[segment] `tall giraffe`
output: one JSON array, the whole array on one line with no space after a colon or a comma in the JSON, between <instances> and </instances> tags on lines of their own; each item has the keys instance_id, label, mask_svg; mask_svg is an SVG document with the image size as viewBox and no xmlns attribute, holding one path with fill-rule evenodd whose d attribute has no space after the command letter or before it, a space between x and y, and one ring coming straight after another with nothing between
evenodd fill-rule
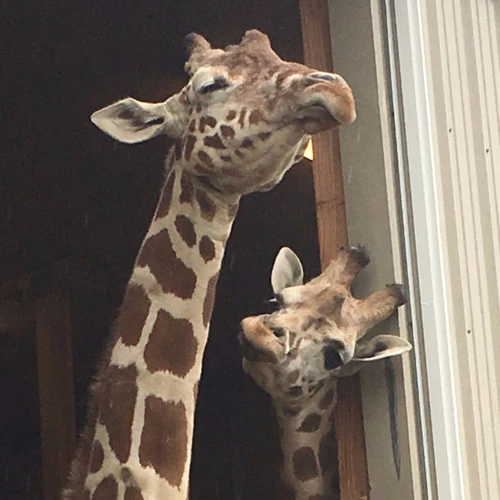
<instances>
[{"instance_id":1,"label":"tall giraffe","mask_svg":"<svg viewBox=\"0 0 500 500\"><path fill-rule=\"evenodd\" d=\"M282 61L272 50L267 36L255 30L246 33L240 44L214 50L202 36L193 34L187 38L190 55L185 67L191 79L180 92L161 103L147 103L128 98L97 111L92 116L93 123L120 142L136 143L164 133L176 141L166 160L167 176L154 217L139 252L116 323L113 336L92 389L88 421L73 464L68 488L63 493L63 500L128 500L187 500L192 440L197 389L221 260L241 196L250 192L268 190L278 183L290 166L300 159L309 135L355 119L354 101L350 88L339 75L316 71L299 64Z\"/></svg>"},{"instance_id":2,"label":"tall giraffe","mask_svg":"<svg viewBox=\"0 0 500 500\"><path fill-rule=\"evenodd\" d=\"M271 396L278 418L283 459L278 500L338 500L336 453L333 423L338 377L352 375L368 362L402 354L412 348L406 340L393 335L378 335L366 343L361 340L369 329L388 317L406 301L401 285L392 284L362 300L351 296L351 284L356 275L370 261L364 250L356 247L342 250L321 275L304 285L302 265L297 256L289 248L283 248L278 254L272 272L271 281L278 309L272 313L243 319L240 340L244 358L243 369Z\"/></svg>"}]
</instances>

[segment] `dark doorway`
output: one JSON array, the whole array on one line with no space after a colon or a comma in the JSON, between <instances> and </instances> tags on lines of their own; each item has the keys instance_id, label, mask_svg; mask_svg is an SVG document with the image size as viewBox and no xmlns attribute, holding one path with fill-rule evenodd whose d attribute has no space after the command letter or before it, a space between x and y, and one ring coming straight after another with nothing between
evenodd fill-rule
<instances>
[{"instance_id":1,"label":"dark doorway","mask_svg":"<svg viewBox=\"0 0 500 500\"><path fill-rule=\"evenodd\" d=\"M4 5L4 119L1 124L3 143L0 173L0 265L0 301L25 305L24 276L37 276L39 290L55 262L68 261L87 270L70 288L77 429L81 430L85 418L87 393L97 359L122 296L124 284L155 207L163 173L163 158L171 144L162 139L134 146L117 144L93 127L88 118L93 111L129 94L144 101L160 101L180 88L185 83L183 37L191 31L201 32L216 47L239 41L246 30L254 27L269 34L274 48L284 59L302 61L299 0L255 0L251 2L185 0L181 2L152 1L141 3L122 0L74 2L22 0ZM269 276L274 257L281 246L291 246L302 258L309 276L319 269L313 181L310 164L306 160L293 168L273 192L249 196L243 201L224 260L199 394L192 471L192 499L272 500L279 451L273 413L266 396L242 373L236 339L240 318L257 311L270 295ZM35 329L25 322L7 325L0 322L1 376L0 491L5 499L43 499Z\"/></svg>"}]
</instances>

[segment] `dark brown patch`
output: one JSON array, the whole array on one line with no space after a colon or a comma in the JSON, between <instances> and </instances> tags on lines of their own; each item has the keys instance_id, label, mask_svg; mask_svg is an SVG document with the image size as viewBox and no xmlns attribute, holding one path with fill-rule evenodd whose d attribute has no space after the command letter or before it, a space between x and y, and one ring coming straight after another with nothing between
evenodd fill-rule
<instances>
[{"instance_id":1,"label":"dark brown patch","mask_svg":"<svg viewBox=\"0 0 500 500\"><path fill-rule=\"evenodd\" d=\"M200 254L206 263L215 258L215 246L212 240L208 236L204 235L200 240L199 245Z\"/></svg>"},{"instance_id":2,"label":"dark brown patch","mask_svg":"<svg viewBox=\"0 0 500 500\"><path fill-rule=\"evenodd\" d=\"M243 158L245 157L244 153L237 149L235 151L236 156L241 157L239 158Z\"/></svg>"},{"instance_id":3,"label":"dark brown patch","mask_svg":"<svg viewBox=\"0 0 500 500\"><path fill-rule=\"evenodd\" d=\"M261 122L267 122L266 118L265 117L261 111L257 109L255 109L250 113L249 118L249 123L252 124L257 124Z\"/></svg>"},{"instance_id":4,"label":"dark brown patch","mask_svg":"<svg viewBox=\"0 0 500 500\"><path fill-rule=\"evenodd\" d=\"M137 375L137 369L135 365L130 365L125 368L121 368L115 365L110 365L102 378L103 392L101 399L100 418L101 423L106 427L109 437L109 444L112 449L121 463L125 463L129 456L131 444L131 432L137 394L137 387L136 383Z\"/></svg>"},{"instance_id":5,"label":"dark brown patch","mask_svg":"<svg viewBox=\"0 0 500 500\"><path fill-rule=\"evenodd\" d=\"M260 132L262 133L258 133L257 136L261 141L265 141L266 140L271 136L271 132ZM300 157L302 156L301 154Z\"/></svg>"},{"instance_id":6,"label":"dark brown patch","mask_svg":"<svg viewBox=\"0 0 500 500\"><path fill-rule=\"evenodd\" d=\"M323 436L320 442L318 458L322 474L325 475L333 470L337 469L337 456L335 436L335 432L333 426L328 433Z\"/></svg>"},{"instance_id":7,"label":"dark brown patch","mask_svg":"<svg viewBox=\"0 0 500 500\"><path fill-rule=\"evenodd\" d=\"M213 128L217 125L217 121L215 117L210 116L206 116L205 118L205 122L209 127Z\"/></svg>"},{"instance_id":8,"label":"dark brown patch","mask_svg":"<svg viewBox=\"0 0 500 500\"><path fill-rule=\"evenodd\" d=\"M221 155L220 158L222 161L227 162L232 162L232 158L231 156Z\"/></svg>"},{"instance_id":9,"label":"dark brown patch","mask_svg":"<svg viewBox=\"0 0 500 500\"><path fill-rule=\"evenodd\" d=\"M188 135L185 142L184 151L184 157L186 161L190 161L192 152L196 143L196 137L193 135Z\"/></svg>"},{"instance_id":10,"label":"dark brown patch","mask_svg":"<svg viewBox=\"0 0 500 500\"><path fill-rule=\"evenodd\" d=\"M287 378L287 382L288 384L292 384L297 381L298 377L299 379L300 372L298 369L296 370L294 370L288 374Z\"/></svg>"},{"instance_id":11,"label":"dark brown patch","mask_svg":"<svg viewBox=\"0 0 500 500\"><path fill-rule=\"evenodd\" d=\"M176 216L175 222L175 226L179 234L183 240L189 247L193 247L196 243L197 239L195 230L193 222L189 218L181 214Z\"/></svg>"},{"instance_id":12,"label":"dark brown patch","mask_svg":"<svg viewBox=\"0 0 500 500\"><path fill-rule=\"evenodd\" d=\"M200 207L201 215L205 220L212 221L215 215L216 211L216 205L208 196L204 191L198 189L196 192L196 198Z\"/></svg>"},{"instance_id":13,"label":"dark brown patch","mask_svg":"<svg viewBox=\"0 0 500 500\"><path fill-rule=\"evenodd\" d=\"M249 138L245 138L240 145L241 148L252 148L254 145L253 140Z\"/></svg>"},{"instance_id":14,"label":"dark brown patch","mask_svg":"<svg viewBox=\"0 0 500 500\"><path fill-rule=\"evenodd\" d=\"M290 417L294 417L298 415L300 412L300 407L292 406L288 407L284 407L283 411L284 416Z\"/></svg>"},{"instance_id":15,"label":"dark brown patch","mask_svg":"<svg viewBox=\"0 0 500 500\"><path fill-rule=\"evenodd\" d=\"M204 137L204 144L209 147L211 147L217 149L226 149L226 146L222 141L220 137L216 132L214 135Z\"/></svg>"},{"instance_id":16,"label":"dark brown patch","mask_svg":"<svg viewBox=\"0 0 500 500\"><path fill-rule=\"evenodd\" d=\"M172 171L168 177L167 181L162 191L160 200L157 209L155 218L158 219L164 217L169 211L172 199L173 193L173 188L175 179L175 175Z\"/></svg>"},{"instance_id":17,"label":"dark brown patch","mask_svg":"<svg viewBox=\"0 0 500 500\"><path fill-rule=\"evenodd\" d=\"M192 119L189 124L188 128L189 132L193 133L195 131L196 127L196 119Z\"/></svg>"},{"instance_id":18,"label":"dark brown patch","mask_svg":"<svg viewBox=\"0 0 500 500\"><path fill-rule=\"evenodd\" d=\"M98 472L101 468L104 460L104 452L102 446L99 441L94 441L93 445L90 466L90 473L94 473Z\"/></svg>"},{"instance_id":19,"label":"dark brown patch","mask_svg":"<svg viewBox=\"0 0 500 500\"><path fill-rule=\"evenodd\" d=\"M287 392L288 395L292 397L298 397L303 395L303 388L300 386L292 386Z\"/></svg>"},{"instance_id":20,"label":"dark brown patch","mask_svg":"<svg viewBox=\"0 0 500 500\"><path fill-rule=\"evenodd\" d=\"M221 125L220 130L221 133L224 138L233 138L235 135L235 131L233 127L225 125Z\"/></svg>"},{"instance_id":21,"label":"dark brown patch","mask_svg":"<svg viewBox=\"0 0 500 500\"><path fill-rule=\"evenodd\" d=\"M171 240L167 229L164 229L155 235L150 237L145 243L139 254L137 262L139 266L148 266L165 293L171 293L182 299L187 299L193 296L196 284L196 276L192 269L188 268L183 261L179 259L173 249Z\"/></svg>"},{"instance_id":22,"label":"dark brown patch","mask_svg":"<svg viewBox=\"0 0 500 500\"><path fill-rule=\"evenodd\" d=\"M202 150L201 149L198 153L198 157L202 163L203 163L213 169L215 168L215 166L212 159L209 154Z\"/></svg>"},{"instance_id":23,"label":"dark brown patch","mask_svg":"<svg viewBox=\"0 0 500 500\"><path fill-rule=\"evenodd\" d=\"M312 496L307 500L329 500L329 497L325 495L317 494Z\"/></svg>"},{"instance_id":24,"label":"dark brown patch","mask_svg":"<svg viewBox=\"0 0 500 500\"><path fill-rule=\"evenodd\" d=\"M226 118L227 121L231 121L235 118L237 114L235 110L230 110L227 115Z\"/></svg>"},{"instance_id":25,"label":"dark brown patch","mask_svg":"<svg viewBox=\"0 0 500 500\"><path fill-rule=\"evenodd\" d=\"M82 497L81 500L91 500L91 495L89 490L85 488L84 488L82 493ZM67 498L72 500L74 498L74 492L72 491L73 496Z\"/></svg>"},{"instance_id":26,"label":"dark brown patch","mask_svg":"<svg viewBox=\"0 0 500 500\"><path fill-rule=\"evenodd\" d=\"M188 320L183 318L175 318L168 312L162 309L160 309L144 352L144 359L149 370L153 372L160 371L168 371L180 377L184 377L190 370L195 362L198 343L194 335L192 323Z\"/></svg>"},{"instance_id":27,"label":"dark brown patch","mask_svg":"<svg viewBox=\"0 0 500 500\"><path fill-rule=\"evenodd\" d=\"M201 103L198 103L196 107L196 112L199 113L201 112L202 108L202 107Z\"/></svg>"},{"instance_id":28,"label":"dark brown patch","mask_svg":"<svg viewBox=\"0 0 500 500\"><path fill-rule=\"evenodd\" d=\"M314 432L318 430L321 422L321 415L316 413L312 413L306 417L302 422L297 431L309 433Z\"/></svg>"},{"instance_id":29,"label":"dark brown patch","mask_svg":"<svg viewBox=\"0 0 500 500\"><path fill-rule=\"evenodd\" d=\"M94 491L92 496L92 500L113 500L117 498L118 488L117 482L113 476L109 475L102 480Z\"/></svg>"},{"instance_id":30,"label":"dark brown patch","mask_svg":"<svg viewBox=\"0 0 500 500\"><path fill-rule=\"evenodd\" d=\"M193 195L193 184L192 179L189 174L184 171L183 170L181 178L181 191L179 199L180 203L190 203L192 199Z\"/></svg>"},{"instance_id":31,"label":"dark brown patch","mask_svg":"<svg viewBox=\"0 0 500 500\"><path fill-rule=\"evenodd\" d=\"M144 498L140 490L136 487L130 487L130 486L126 488L124 496L124 500L144 500Z\"/></svg>"},{"instance_id":32,"label":"dark brown patch","mask_svg":"<svg viewBox=\"0 0 500 500\"><path fill-rule=\"evenodd\" d=\"M306 481L314 478L319 475L318 465L314 451L311 447L301 447L294 452L292 458L294 476L301 481Z\"/></svg>"},{"instance_id":33,"label":"dark brown patch","mask_svg":"<svg viewBox=\"0 0 500 500\"><path fill-rule=\"evenodd\" d=\"M176 487L180 486L186 464L188 439L187 432L187 422L186 409L183 403L165 402L160 397L148 396L145 401L144 423L139 450L139 460L143 467L152 466L157 474L168 481L172 485Z\"/></svg>"},{"instance_id":34,"label":"dark brown patch","mask_svg":"<svg viewBox=\"0 0 500 500\"><path fill-rule=\"evenodd\" d=\"M207 290L203 306L203 312L202 316L203 320L203 323L206 328L210 320L213 308L215 297L217 283L219 275L219 271L213 277L209 279L207 286Z\"/></svg>"},{"instance_id":35,"label":"dark brown patch","mask_svg":"<svg viewBox=\"0 0 500 500\"><path fill-rule=\"evenodd\" d=\"M142 333L142 329L145 323L150 307L151 303L144 289L139 285L130 282L127 287L125 295L115 327L116 335L121 338L124 345L133 346L138 344Z\"/></svg>"},{"instance_id":36,"label":"dark brown patch","mask_svg":"<svg viewBox=\"0 0 500 500\"><path fill-rule=\"evenodd\" d=\"M246 112L247 112L245 108L244 107L241 111L238 121L238 122L241 128L242 127L244 126L244 121L246 116Z\"/></svg>"},{"instance_id":37,"label":"dark brown patch","mask_svg":"<svg viewBox=\"0 0 500 500\"><path fill-rule=\"evenodd\" d=\"M175 160L179 160L182 156L182 141L180 140L176 140L174 144L174 150Z\"/></svg>"},{"instance_id":38,"label":"dark brown patch","mask_svg":"<svg viewBox=\"0 0 500 500\"><path fill-rule=\"evenodd\" d=\"M318 404L319 409L323 410L328 408L333 404L335 397L335 393L333 389L329 389L324 395L321 399Z\"/></svg>"}]
</instances>

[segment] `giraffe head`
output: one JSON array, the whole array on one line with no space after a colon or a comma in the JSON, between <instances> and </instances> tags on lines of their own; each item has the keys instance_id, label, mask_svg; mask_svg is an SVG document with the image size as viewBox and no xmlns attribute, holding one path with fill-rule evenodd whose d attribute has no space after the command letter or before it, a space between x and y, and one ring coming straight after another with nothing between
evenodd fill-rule
<instances>
[{"instance_id":1,"label":"giraffe head","mask_svg":"<svg viewBox=\"0 0 500 500\"><path fill-rule=\"evenodd\" d=\"M401 305L406 303L402 285L392 284L364 299L357 299L352 296L350 289L352 281L360 270L369 263L369 258L361 247L342 249L322 274L304 285L302 266L297 256L288 248L282 248L276 259L272 272L271 281L278 310L272 313L243 319L240 337L244 359L243 363L244 369L259 385L271 395L276 405L287 408L306 406L309 399L330 380L353 374L368 362L401 354L411 349L411 345L404 339L391 335L378 335L366 343L361 339L369 329L392 314Z\"/></svg>"},{"instance_id":2,"label":"giraffe head","mask_svg":"<svg viewBox=\"0 0 500 500\"><path fill-rule=\"evenodd\" d=\"M176 158L183 163L183 168L200 177L216 190L225 193L243 194L254 191L270 189L279 182L288 168L301 158L310 134L353 121L355 117L354 99L350 88L340 76L311 69L301 64L282 61L271 48L268 37L255 29L247 32L239 45L232 45L223 49L213 49L201 35L193 34L187 37L189 56L185 68L190 78L186 86L177 94L160 103L147 103L127 98L95 112L91 118L94 124L119 141L127 143L137 143L163 134L177 140Z\"/></svg>"}]
</instances>

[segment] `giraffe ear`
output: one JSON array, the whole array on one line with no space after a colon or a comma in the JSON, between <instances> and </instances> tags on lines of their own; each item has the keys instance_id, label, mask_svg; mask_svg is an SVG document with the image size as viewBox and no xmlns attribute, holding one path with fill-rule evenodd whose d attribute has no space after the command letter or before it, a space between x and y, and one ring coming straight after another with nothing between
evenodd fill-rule
<instances>
[{"instance_id":1,"label":"giraffe ear","mask_svg":"<svg viewBox=\"0 0 500 500\"><path fill-rule=\"evenodd\" d=\"M340 371L339 376L343 377L352 375L360 370L366 363L394 356L400 355L411 350L412 346L409 342L402 338L394 335L379 335L364 344L357 343L354 356Z\"/></svg>"},{"instance_id":2,"label":"giraffe ear","mask_svg":"<svg viewBox=\"0 0 500 500\"><path fill-rule=\"evenodd\" d=\"M289 247L282 247L275 260L271 275L271 283L273 291L276 294L280 293L283 289L294 286L303 285L303 268L299 258Z\"/></svg>"},{"instance_id":3,"label":"giraffe ear","mask_svg":"<svg viewBox=\"0 0 500 500\"><path fill-rule=\"evenodd\" d=\"M129 143L136 143L146 141L160 134L164 134L173 138L180 138L184 132L187 121L187 116L184 108L179 101L178 95L174 95L163 103L149 103L138 101L132 98L126 98L99 110L91 114L91 121L103 131L120 142Z\"/></svg>"}]
</instances>

